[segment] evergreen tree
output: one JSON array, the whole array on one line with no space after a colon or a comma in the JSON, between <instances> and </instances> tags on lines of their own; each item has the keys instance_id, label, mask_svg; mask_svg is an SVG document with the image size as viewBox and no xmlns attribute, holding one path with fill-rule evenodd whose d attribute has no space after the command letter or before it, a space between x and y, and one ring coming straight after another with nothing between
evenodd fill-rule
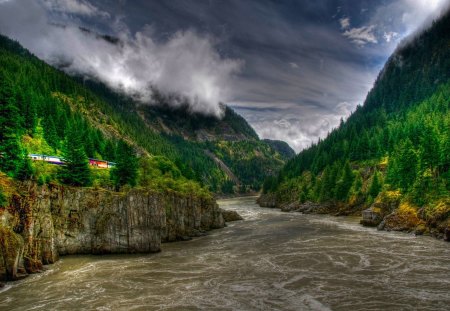
<instances>
[{"instance_id":1,"label":"evergreen tree","mask_svg":"<svg viewBox=\"0 0 450 311\"><path fill-rule=\"evenodd\" d=\"M377 171L375 171L368 193L372 198L376 198L379 193L381 190L381 184L379 180L379 175Z\"/></svg>"},{"instance_id":2,"label":"evergreen tree","mask_svg":"<svg viewBox=\"0 0 450 311\"><path fill-rule=\"evenodd\" d=\"M53 119L51 115L44 118L42 125L43 125L44 133L44 137L47 142L55 151L58 149L59 145L59 139Z\"/></svg>"},{"instance_id":3,"label":"evergreen tree","mask_svg":"<svg viewBox=\"0 0 450 311\"><path fill-rule=\"evenodd\" d=\"M439 162L439 158L440 154L439 153L440 149L439 142L439 137L435 129L432 125L426 124L423 129L421 134L420 141L420 146L421 146L419 154L420 162L420 169L422 172L429 168L432 172L438 166Z\"/></svg>"},{"instance_id":4,"label":"evergreen tree","mask_svg":"<svg viewBox=\"0 0 450 311\"><path fill-rule=\"evenodd\" d=\"M34 170L32 166L30 158L26 155L26 152L24 156L21 160L18 165L18 167L15 175L16 179L21 180L25 180L30 179L32 178L34 174Z\"/></svg>"},{"instance_id":5,"label":"evergreen tree","mask_svg":"<svg viewBox=\"0 0 450 311\"><path fill-rule=\"evenodd\" d=\"M337 165L333 165L332 167L328 166L325 169L321 179L321 186L319 198L319 201L324 202L328 201L334 198L334 192L336 185Z\"/></svg>"},{"instance_id":6,"label":"evergreen tree","mask_svg":"<svg viewBox=\"0 0 450 311\"><path fill-rule=\"evenodd\" d=\"M337 200L341 201L345 201L347 200L350 189L352 186L354 178L354 176L353 172L349 163L349 161L346 161L345 166L344 164L342 176L337 185L336 186L336 194L335 196Z\"/></svg>"},{"instance_id":7,"label":"evergreen tree","mask_svg":"<svg viewBox=\"0 0 450 311\"><path fill-rule=\"evenodd\" d=\"M3 191L0 187L0 207L2 207L6 206L7 202L7 199L4 193L3 192Z\"/></svg>"},{"instance_id":8,"label":"evergreen tree","mask_svg":"<svg viewBox=\"0 0 450 311\"><path fill-rule=\"evenodd\" d=\"M116 166L112 168L111 173L111 178L117 188L127 184L131 186L136 186L138 163L137 158L135 153L132 147L122 140L118 142L116 161Z\"/></svg>"},{"instance_id":9,"label":"evergreen tree","mask_svg":"<svg viewBox=\"0 0 450 311\"><path fill-rule=\"evenodd\" d=\"M352 194L357 195L355 196L360 196L362 193L363 180L361 174L358 172L357 171L354 182L352 186Z\"/></svg>"},{"instance_id":10,"label":"evergreen tree","mask_svg":"<svg viewBox=\"0 0 450 311\"><path fill-rule=\"evenodd\" d=\"M11 175L15 172L17 165L20 161L20 150L18 138L20 134L20 120L12 89L7 83L0 84L0 170L1 170Z\"/></svg>"},{"instance_id":11,"label":"evergreen tree","mask_svg":"<svg viewBox=\"0 0 450 311\"><path fill-rule=\"evenodd\" d=\"M109 140L104 144L104 146L102 152L102 154L103 158L113 162L116 161L116 146L113 141Z\"/></svg>"},{"instance_id":12,"label":"evergreen tree","mask_svg":"<svg viewBox=\"0 0 450 311\"><path fill-rule=\"evenodd\" d=\"M37 125L37 109L35 101L31 98L29 96L26 101L25 109L23 112L24 120L24 124L28 134L33 134Z\"/></svg>"},{"instance_id":13,"label":"evergreen tree","mask_svg":"<svg viewBox=\"0 0 450 311\"><path fill-rule=\"evenodd\" d=\"M417 156L413 146L410 140L406 138L406 140L399 144L391 157L388 169L388 176L389 180L394 186L398 186L403 192L407 192L410 187L414 182L417 176Z\"/></svg>"},{"instance_id":14,"label":"evergreen tree","mask_svg":"<svg viewBox=\"0 0 450 311\"><path fill-rule=\"evenodd\" d=\"M63 157L65 164L59 169L58 176L62 183L74 186L90 186L92 181L91 171L90 171L88 159L85 153L81 135L76 129L76 125L72 125L68 130L66 138L64 141L63 150Z\"/></svg>"}]
</instances>

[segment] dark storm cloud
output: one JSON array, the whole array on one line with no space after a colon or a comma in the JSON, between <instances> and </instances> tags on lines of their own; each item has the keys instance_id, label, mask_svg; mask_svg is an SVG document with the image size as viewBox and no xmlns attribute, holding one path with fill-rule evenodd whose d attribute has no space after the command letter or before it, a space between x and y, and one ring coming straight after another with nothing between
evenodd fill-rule
<instances>
[{"instance_id":1,"label":"dark storm cloud","mask_svg":"<svg viewBox=\"0 0 450 311\"><path fill-rule=\"evenodd\" d=\"M260 137L285 140L298 151L324 136L363 101L384 62L403 38L434 17L447 4L448 0L386 0L382 1L332 0L315 1L235 0L172 0L168 1L124 0L119 1L101 0L42 0L53 21L63 24L80 25L96 31L124 38L140 49L130 48L132 54L131 63L125 62L115 76L122 83L123 78L153 81L165 90L186 93L195 98L205 90L215 102L196 106L196 111L204 110L208 113L217 113L217 100L223 100L243 115L255 128ZM174 65L163 69L164 79L148 78L139 68L154 69L145 64L149 61L161 64L161 59ZM97 75L107 81L111 75L106 64L97 69ZM119 61L124 51L99 50L114 54ZM85 68L86 64L79 60L77 67ZM180 44L169 44L178 36ZM139 41L138 36L143 36L144 40ZM47 35L46 42L52 42Z\"/></svg>"}]
</instances>

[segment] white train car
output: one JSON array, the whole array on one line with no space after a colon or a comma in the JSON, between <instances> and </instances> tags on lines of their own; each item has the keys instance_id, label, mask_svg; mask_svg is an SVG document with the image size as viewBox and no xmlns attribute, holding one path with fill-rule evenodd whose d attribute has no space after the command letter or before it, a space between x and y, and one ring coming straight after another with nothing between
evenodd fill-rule
<instances>
[{"instance_id":1,"label":"white train car","mask_svg":"<svg viewBox=\"0 0 450 311\"><path fill-rule=\"evenodd\" d=\"M44 161L51 164L60 165L64 164L64 162L61 158L56 156L52 156L41 154L29 154L29 158L30 158L34 161Z\"/></svg>"},{"instance_id":2,"label":"white train car","mask_svg":"<svg viewBox=\"0 0 450 311\"><path fill-rule=\"evenodd\" d=\"M63 159L59 157L55 156L51 156L42 154L29 154L28 156L34 161L44 161L51 164L59 165L63 165L64 163ZM89 164L92 166L103 169L110 168L114 167L117 164L114 162L110 162L105 160L101 160L89 158Z\"/></svg>"}]
</instances>

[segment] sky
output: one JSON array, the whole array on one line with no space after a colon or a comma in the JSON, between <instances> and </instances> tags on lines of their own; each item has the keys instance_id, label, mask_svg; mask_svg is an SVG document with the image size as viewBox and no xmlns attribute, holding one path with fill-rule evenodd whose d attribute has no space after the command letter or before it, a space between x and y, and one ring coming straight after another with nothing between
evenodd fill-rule
<instances>
[{"instance_id":1,"label":"sky","mask_svg":"<svg viewBox=\"0 0 450 311\"><path fill-rule=\"evenodd\" d=\"M144 103L151 104L151 94L155 88L167 94L176 94L171 104L175 106L188 102L192 112L222 117L219 101L231 106L252 125L261 138L285 140L298 152L323 137L361 104L387 59L401 41L425 27L450 5L448 0L229 0L0 0L0 33L15 39L39 57L71 74L81 74L99 79L111 87L127 93ZM112 43L99 35L108 35L119 40Z\"/></svg>"}]
</instances>

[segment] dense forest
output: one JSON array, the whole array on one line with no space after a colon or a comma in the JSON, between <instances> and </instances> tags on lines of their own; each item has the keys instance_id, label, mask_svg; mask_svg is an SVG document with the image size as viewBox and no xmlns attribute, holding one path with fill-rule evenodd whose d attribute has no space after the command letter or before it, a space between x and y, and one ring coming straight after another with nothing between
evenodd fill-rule
<instances>
[{"instance_id":1,"label":"dense forest","mask_svg":"<svg viewBox=\"0 0 450 311\"><path fill-rule=\"evenodd\" d=\"M417 37L406 39L388 61L378 77L373 88L367 96L364 105L358 106L356 110L324 139L304 150L286 164L279 174L265 180L263 193L275 196L278 205L295 201L302 203L308 201L323 203L330 202L354 206L360 209L370 206L380 196L398 194L404 202L417 207L447 206L450 212L450 47L450 13L448 13Z\"/></svg>"},{"instance_id":2,"label":"dense forest","mask_svg":"<svg viewBox=\"0 0 450 311\"><path fill-rule=\"evenodd\" d=\"M144 105L123 94L113 91L97 81L81 77L71 77L38 59L17 43L4 36L0 36L0 171L17 179L33 179L40 183L58 182L78 186L122 187L126 185L133 186L150 186L186 191L229 193L259 190L265 177L277 171L285 162L286 158L261 140L245 120L228 107L224 106L224 117L221 121L211 117L191 114L184 108L172 109L164 102L171 99L155 92L152 105ZM60 156L67 164L59 167L31 161L27 156L32 153ZM102 159L118 164L110 170L95 169L88 166L88 158ZM216 162L217 158L221 159L239 180L232 180ZM253 163L243 170L242 163Z\"/></svg>"}]
</instances>

